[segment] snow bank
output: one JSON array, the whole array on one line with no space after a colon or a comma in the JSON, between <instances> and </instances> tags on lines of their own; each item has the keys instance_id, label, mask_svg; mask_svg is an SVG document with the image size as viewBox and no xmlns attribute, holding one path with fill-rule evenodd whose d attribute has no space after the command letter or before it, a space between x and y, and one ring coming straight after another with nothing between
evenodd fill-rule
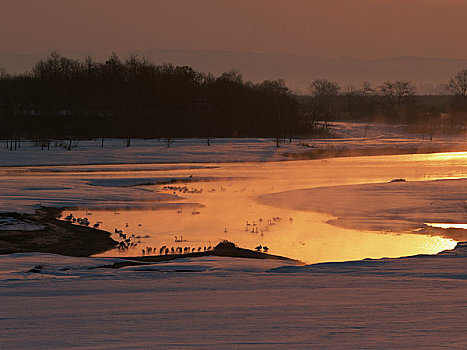
<instances>
[{"instance_id":1,"label":"snow bank","mask_svg":"<svg viewBox=\"0 0 467 350\"><path fill-rule=\"evenodd\" d=\"M262 203L283 208L307 211L315 211L328 214L336 218L328 221L328 223L343 227L364 230L401 232L423 228L425 223L447 222L462 223L466 221L467 179L451 179L447 180L394 182L369 184L321 187L263 195L259 199ZM464 233L464 237L454 237L458 239L467 239L467 233Z\"/></svg>"},{"instance_id":2,"label":"snow bank","mask_svg":"<svg viewBox=\"0 0 467 350\"><path fill-rule=\"evenodd\" d=\"M46 253L18 253L7 255L0 255L0 281L7 281L36 279L59 278L92 277L98 274L91 269L99 266L108 265L122 260L116 259L82 258L72 257ZM37 267L34 272L30 271Z\"/></svg>"},{"instance_id":3,"label":"snow bank","mask_svg":"<svg viewBox=\"0 0 467 350\"><path fill-rule=\"evenodd\" d=\"M136 174L134 178L103 178L103 175L95 175L93 179L86 175L75 176L71 173L68 177L43 176L39 178L19 176L15 177L10 176L1 179L1 185L0 200L2 204L0 210L2 212L31 212L40 205L50 207L101 208L123 208L127 207L142 208L162 207L164 202L180 199L177 195L155 192L134 185L159 182L159 178L147 178L141 179Z\"/></svg>"},{"instance_id":4,"label":"snow bank","mask_svg":"<svg viewBox=\"0 0 467 350\"><path fill-rule=\"evenodd\" d=\"M284 157L284 153L295 154L305 153L311 149L330 149L334 150L345 149L399 148L412 150L421 148L467 150L467 142L465 135L455 136L436 137L430 141L424 139L424 135L418 134L407 134L402 126L395 126L370 123L338 123L331 124L330 130L337 137L329 139L306 139L294 140L290 144L287 140L277 149L275 139L261 138L217 138L211 139L211 145L207 146L207 139L173 139L173 143L168 147L164 139L143 140L139 139L132 140L131 147L126 147L126 140L118 139L105 140L104 148L101 147L101 140L74 141L71 151L53 143L49 150L41 148L28 141L22 141L21 147L15 151L10 151L5 147L0 147L0 166L25 166L97 164L177 163L224 162L258 162L288 160Z\"/></svg>"},{"instance_id":5,"label":"snow bank","mask_svg":"<svg viewBox=\"0 0 467 350\"><path fill-rule=\"evenodd\" d=\"M467 270L464 264L467 262L467 243L459 243L454 249L442 252L436 255L421 255L401 258L367 259L359 261L339 262L322 263L305 266L286 266L272 269L267 272L282 273L307 273L340 274L348 276L354 276L367 277L376 276L386 278L406 278L410 277L417 278L454 279L467 280Z\"/></svg>"},{"instance_id":6,"label":"snow bank","mask_svg":"<svg viewBox=\"0 0 467 350\"><path fill-rule=\"evenodd\" d=\"M43 228L43 226L35 224L22 220L12 217L10 217L0 216L0 230L15 230L30 231L39 230Z\"/></svg>"},{"instance_id":7,"label":"snow bank","mask_svg":"<svg viewBox=\"0 0 467 350\"><path fill-rule=\"evenodd\" d=\"M465 348L465 297L467 293L466 274L467 255L452 251L439 255L334 264L322 264L303 267L266 267L277 262L228 258L186 259L163 264L165 271L96 269L82 269L102 264L101 259L80 259L41 254L17 254L0 257L0 305L2 312L0 319L0 348L5 349L55 348L95 349L202 348L251 348L260 349L283 348L289 349L320 348L346 349L353 348L401 348L408 349L431 348ZM23 275L26 270L41 262L45 265L45 273ZM193 273L175 271L181 268L187 269L191 264ZM60 271L64 267L79 268Z\"/></svg>"},{"instance_id":8,"label":"snow bank","mask_svg":"<svg viewBox=\"0 0 467 350\"><path fill-rule=\"evenodd\" d=\"M263 272L272 268L286 265L289 266L295 266L296 264L291 262L269 259L261 259L257 261L256 260L241 258L215 257L202 257L198 258L183 258L155 264L147 264L140 266L133 266L122 268L122 270L133 271L150 271L173 272L206 272L210 273L219 272L235 272L239 273L256 272Z\"/></svg>"}]
</instances>

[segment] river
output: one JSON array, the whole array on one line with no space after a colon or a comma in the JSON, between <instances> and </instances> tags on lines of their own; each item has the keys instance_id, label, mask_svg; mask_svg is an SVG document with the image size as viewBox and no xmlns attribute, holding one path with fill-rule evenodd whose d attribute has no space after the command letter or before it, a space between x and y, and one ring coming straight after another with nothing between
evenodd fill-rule
<instances>
[{"instance_id":1,"label":"river","mask_svg":"<svg viewBox=\"0 0 467 350\"><path fill-rule=\"evenodd\" d=\"M175 250L179 247L197 251L207 249L225 239L245 248L267 247L269 253L286 256L309 263L354 260L366 258L396 257L418 254L432 254L454 247L456 241L435 236L398 232L353 230L334 226L327 223L332 217L326 214L297 210L289 210L274 206L267 206L257 201L258 195L314 187L387 182L395 178L403 178L409 181L462 178L467 176L467 152L436 154L340 158L321 160L252 163L216 163L199 165L180 164L174 169L153 170L151 165L140 165L137 170L134 165L118 165L102 171L96 168L89 177L115 180L132 178L144 180L150 178L178 179L178 182L167 184L149 184L138 187L154 193L177 194L180 198L167 202L159 202L157 208L134 208L131 201L119 208L100 210L98 205L64 212L64 216L72 212L75 217L87 217L92 224L98 222L100 228L110 231L116 240L123 240L114 230L120 230L137 245L125 250L111 250L98 256L131 256L147 254L159 254L162 246ZM59 177L67 177L66 170Z\"/></svg>"}]
</instances>

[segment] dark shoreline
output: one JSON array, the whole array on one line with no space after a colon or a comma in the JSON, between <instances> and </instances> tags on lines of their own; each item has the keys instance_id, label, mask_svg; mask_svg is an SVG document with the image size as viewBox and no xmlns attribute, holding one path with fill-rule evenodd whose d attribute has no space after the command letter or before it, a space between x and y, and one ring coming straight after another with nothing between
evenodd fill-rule
<instances>
[{"instance_id":1,"label":"dark shoreline","mask_svg":"<svg viewBox=\"0 0 467 350\"><path fill-rule=\"evenodd\" d=\"M213 250L202 252L196 252L185 254L177 254L159 255L136 257L128 257L120 258L127 261L113 263L112 265L100 266L96 268L116 268L116 269L128 266L140 266L149 263L169 261L182 258L196 258L210 256L229 257L255 259L260 259L279 260L291 262L302 265L304 264L303 262L293 259L285 257L251 250L237 247L236 245L230 242L220 242ZM117 258L119 257L113 257L109 259Z\"/></svg>"}]
</instances>

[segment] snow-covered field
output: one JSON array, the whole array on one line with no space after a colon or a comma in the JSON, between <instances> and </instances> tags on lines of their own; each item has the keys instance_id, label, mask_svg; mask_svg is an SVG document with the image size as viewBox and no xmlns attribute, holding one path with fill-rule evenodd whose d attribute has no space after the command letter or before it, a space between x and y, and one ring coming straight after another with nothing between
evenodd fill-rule
<instances>
[{"instance_id":1,"label":"snow-covered field","mask_svg":"<svg viewBox=\"0 0 467 350\"><path fill-rule=\"evenodd\" d=\"M97 268L117 260L102 258L73 258L50 254L29 253L0 256L0 349L49 348L99 349L206 348L294 349L313 348L371 349L418 348L467 349L467 254L465 246L446 253L394 259L366 260L298 266L280 261L209 257L174 261L119 269ZM270 160L284 160L283 152L304 152L310 147L383 147L395 144L410 148L428 142L419 135L401 135L397 128L363 127L359 124L337 124L334 129L341 139L304 141L308 146L295 142L276 149L274 140L213 140L209 147L201 140L176 140L168 149L163 140L133 140L131 148L124 147L124 141L108 141L102 150L99 141L80 142L70 151L58 147L42 150L24 142L18 151L0 150L0 211L31 211L39 205L90 209L105 208L159 208L156 219L148 215L147 222L181 224L197 230L243 235L245 222L264 215L294 216L294 220L273 228L263 236L274 253L300 249L300 255L311 252L318 261L329 261L329 251L342 251L344 257L352 257L357 247L361 257L373 256L375 246L387 255L392 249L383 245L393 241L367 242L370 237L354 229L401 232L427 222L466 223L465 211L467 167L466 153L375 157L290 162L258 163ZM203 194L183 194L161 191L156 183L173 179L205 187ZM34 229L33 225L10 218L0 220L0 229ZM464 147L467 140L460 138L433 139L441 146ZM201 214L183 218L175 212L184 205L200 208ZM173 238L173 229L147 226L158 231L156 236ZM320 221L323 217L347 230ZM409 181L390 183L391 179L401 177ZM445 249L446 240L440 239L438 250ZM97 210L89 219L98 220ZM252 163L217 163L240 161ZM390 237L372 232L373 236ZM37 273L27 272L36 267Z\"/></svg>"},{"instance_id":2,"label":"snow-covered field","mask_svg":"<svg viewBox=\"0 0 467 350\"><path fill-rule=\"evenodd\" d=\"M29 141L21 141L21 147L11 151L6 148L6 141L0 141L0 166L103 164L167 163L208 162L255 162L287 160L283 153L303 153L313 149L376 149L397 147L405 149L417 149L421 148L467 150L467 139L466 135L435 136L431 141L426 139L426 135L404 133L402 126L392 126L367 123L334 123L329 129L337 138L327 139L294 139L290 145L286 139L278 149L275 140L262 138L252 139L210 139L211 145L207 146L207 139L173 139L169 148L165 139L141 140L131 140L131 147L126 147L126 140L105 140L103 149L101 145L101 140L73 141L73 148L69 150L62 146L63 142L52 141L49 149L40 147Z\"/></svg>"},{"instance_id":3,"label":"snow-covered field","mask_svg":"<svg viewBox=\"0 0 467 350\"><path fill-rule=\"evenodd\" d=\"M27 349L61 348L86 349L157 349L161 348L222 349L228 348L267 349L277 348L288 349L320 348L347 349L363 348L368 349L461 349L466 347L467 315L465 297L467 293L467 252L461 249L444 255L300 266L283 266L284 262L228 258L181 259L173 262L116 270L87 268L104 264L102 259L80 259L35 253L0 256L0 349ZM43 264L43 273L26 273L37 264Z\"/></svg>"}]
</instances>

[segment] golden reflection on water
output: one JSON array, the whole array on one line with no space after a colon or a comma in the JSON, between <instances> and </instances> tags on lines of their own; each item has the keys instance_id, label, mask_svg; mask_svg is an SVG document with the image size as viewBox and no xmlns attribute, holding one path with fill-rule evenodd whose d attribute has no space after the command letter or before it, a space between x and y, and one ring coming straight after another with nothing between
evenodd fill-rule
<instances>
[{"instance_id":1,"label":"golden reflection on water","mask_svg":"<svg viewBox=\"0 0 467 350\"><path fill-rule=\"evenodd\" d=\"M205 247L214 246L220 241L226 239L235 243L241 247L252 249L259 245L269 247L269 253L290 257L308 263L354 260L366 258L397 257L418 254L433 254L446 249L452 249L457 243L453 240L416 234L387 234L353 230L332 226L326 223L331 217L319 213L299 211L266 206L255 201L256 196L272 190L271 184L261 179L244 179L235 181L187 183L187 188L203 192L180 194L186 199L178 201L179 205L175 208L158 210L83 210L73 211L75 217L88 217L91 223L100 222L100 228L113 233L112 237L119 241L123 239L114 233L115 229L122 230L137 246L124 251L111 250L99 256L129 256L142 255L142 249L153 248L158 252L162 246L187 248L204 251ZM164 190L162 186L149 186L148 188L172 194L174 190ZM194 209L188 204L201 203L204 207ZM176 184L178 188L186 184ZM279 183L275 187L283 187Z\"/></svg>"},{"instance_id":2,"label":"golden reflection on water","mask_svg":"<svg viewBox=\"0 0 467 350\"><path fill-rule=\"evenodd\" d=\"M191 168L186 164L187 168L156 171L144 170L152 165L138 166L140 171L131 173L136 165L121 165L119 169L126 172L94 173L88 176L116 179L120 177L132 177L201 178L212 178L211 182L178 183L174 185L202 190L202 193L176 193L184 198L169 203L176 206L171 209L157 210L131 210L107 211L91 209L92 215L88 215L83 211L74 211L76 217L87 216L91 222L102 221L101 228L113 232L115 228L120 229L130 236L135 235L132 241L141 243L125 252L115 250L107 252L101 256L121 256L141 255L146 247L188 247L197 249L216 245L220 240L227 239L245 248L254 249L257 245L268 246L270 253L298 259L308 263L350 260L366 258L394 257L418 254L433 254L443 250L452 248L457 244L453 240L419 234L387 234L339 228L326 223L331 217L321 214L267 206L256 201L257 197L264 194L313 187L388 182L395 178L404 178L411 181L467 177L467 152L346 158L307 161L255 163L228 163L206 164L209 168ZM164 190L162 186L144 186L145 189L173 194L173 190ZM202 204L198 214L192 214L193 205ZM183 236L184 242L175 242L175 237ZM266 224L275 217L283 219ZM115 239L120 240L118 236L112 235Z\"/></svg>"},{"instance_id":3,"label":"golden reflection on water","mask_svg":"<svg viewBox=\"0 0 467 350\"><path fill-rule=\"evenodd\" d=\"M424 154L420 154L414 155L414 157L419 160L437 160L435 161L451 160L458 159L467 158L467 152L445 152L441 153Z\"/></svg>"}]
</instances>

